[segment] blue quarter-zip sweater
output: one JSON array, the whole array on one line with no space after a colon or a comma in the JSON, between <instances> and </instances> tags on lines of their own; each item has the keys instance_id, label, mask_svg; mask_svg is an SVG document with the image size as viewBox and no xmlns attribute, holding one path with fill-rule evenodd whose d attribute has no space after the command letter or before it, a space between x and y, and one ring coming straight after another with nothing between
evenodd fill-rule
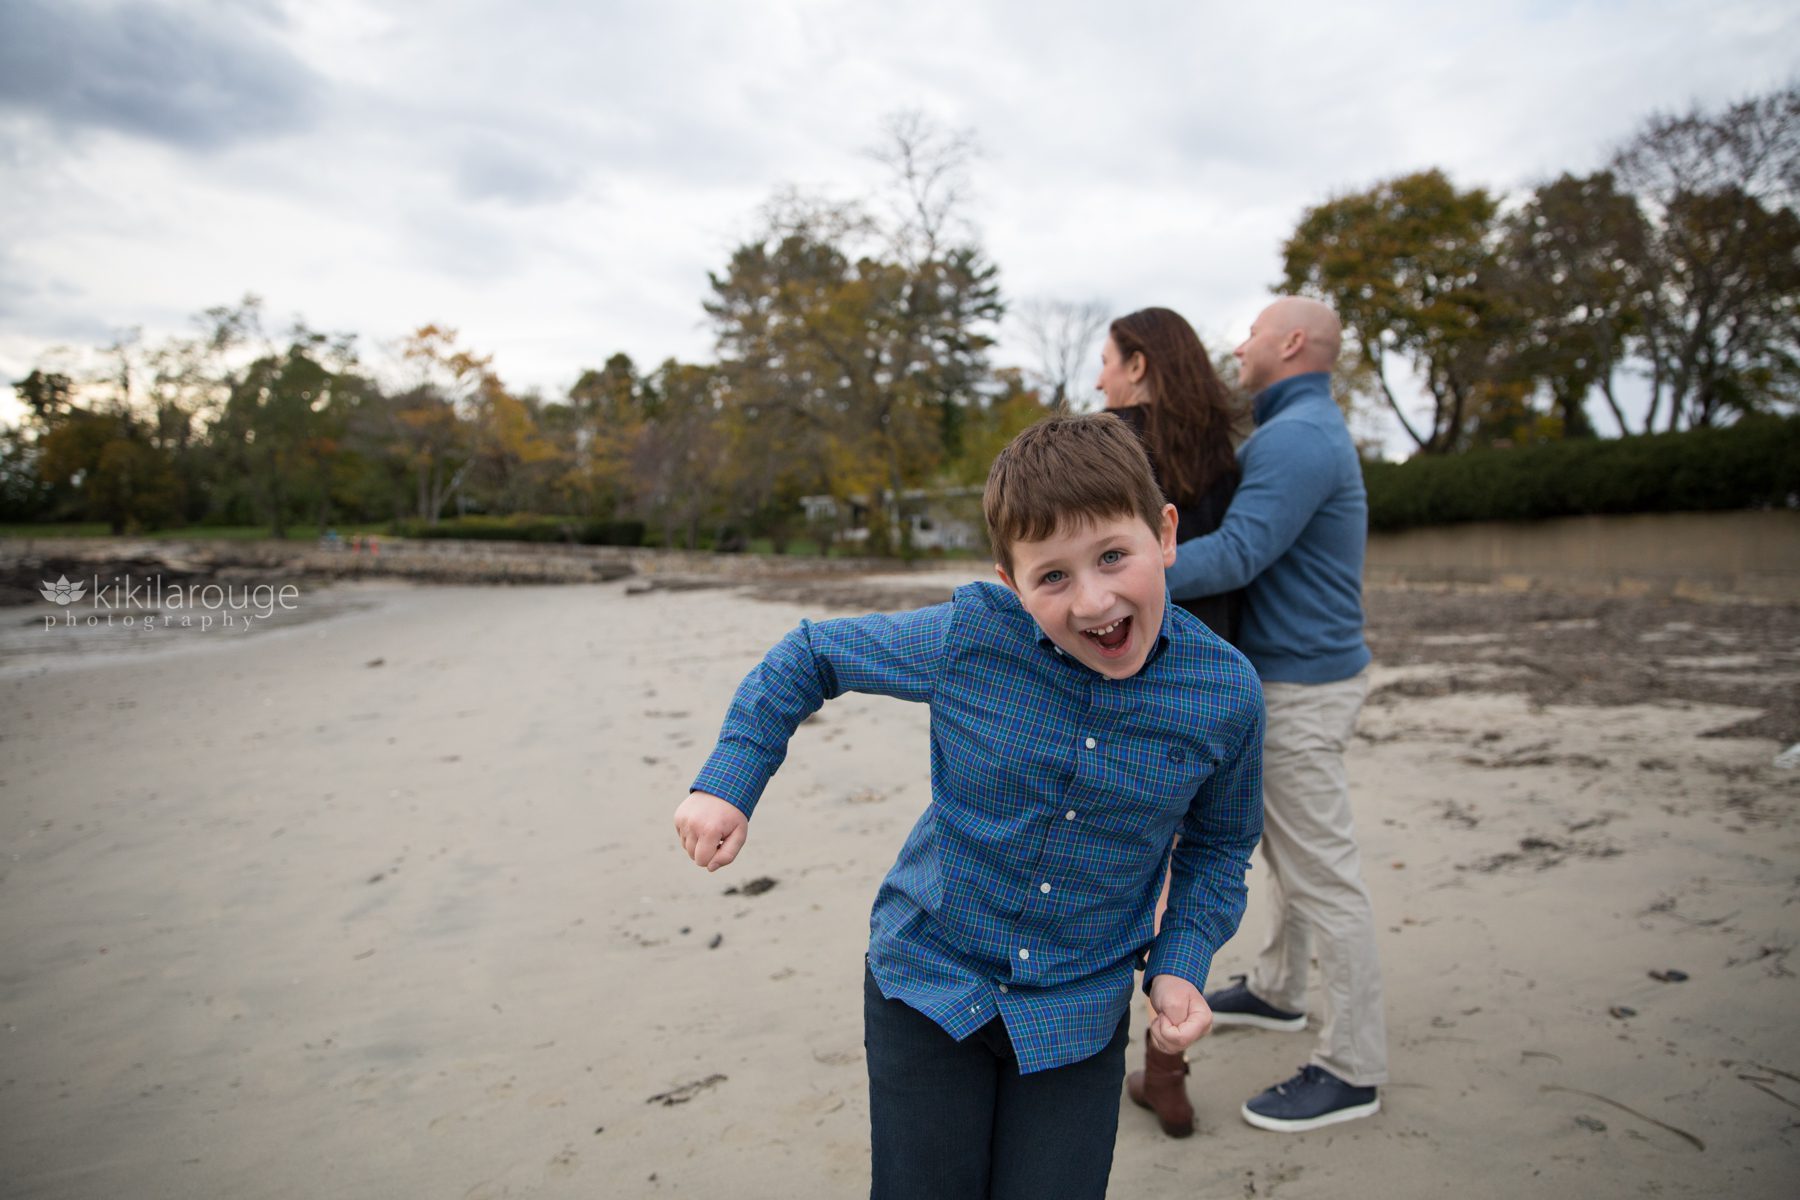
<instances>
[{"instance_id":1,"label":"blue quarter-zip sweater","mask_svg":"<svg viewBox=\"0 0 1800 1200\"><path fill-rule=\"evenodd\" d=\"M1243 477L1217 532L1179 544L1177 563L1166 572L1170 593L1178 599L1248 588L1239 646L1264 681L1318 684L1348 679L1364 668L1371 657L1363 638L1361 583L1367 527L1367 501L1358 457L1341 413L1332 398L1327 373L1309 373L1285 379L1259 393L1254 402L1255 431L1238 450Z\"/></svg>"}]
</instances>

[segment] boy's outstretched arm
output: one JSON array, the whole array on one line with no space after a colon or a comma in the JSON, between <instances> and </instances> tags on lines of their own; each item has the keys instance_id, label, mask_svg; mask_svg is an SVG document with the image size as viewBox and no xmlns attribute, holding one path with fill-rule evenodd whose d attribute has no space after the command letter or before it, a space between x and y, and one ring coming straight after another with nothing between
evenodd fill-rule
<instances>
[{"instance_id":1,"label":"boy's outstretched arm","mask_svg":"<svg viewBox=\"0 0 1800 1200\"><path fill-rule=\"evenodd\" d=\"M696 864L714 872L731 863L746 841L748 819L742 811L728 801L702 791L691 791L675 812L675 827L684 849Z\"/></svg>"},{"instance_id":2,"label":"boy's outstretched arm","mask_svg":"<svg viewBox=\"0 0 1800 1200\"><path fill-rule=\"evenodd\" d=\"M748 820L767 783L785 757L789 740L797 726L829 700L848 690L927 702L940 665L952 614L951 603L908 613L802 623L766 654L739 686L724 722L717 745L675 813L676 830L684 850L694 862L712 872L733 862L746 840Z\"/></svg>"}]
</instances>

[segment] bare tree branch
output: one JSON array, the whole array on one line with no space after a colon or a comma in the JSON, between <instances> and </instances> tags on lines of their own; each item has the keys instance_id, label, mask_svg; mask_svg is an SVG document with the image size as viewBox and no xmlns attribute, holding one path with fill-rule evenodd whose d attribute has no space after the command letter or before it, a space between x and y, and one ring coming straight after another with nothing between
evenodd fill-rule
<instances>
[{"instance_id":1,"label":"bare tree branch","mask_svg":"<svg viewBox=\"0 0 1800 1200\"><path fill-rule=\"evenodd\" d=\"M982 153L972 131L948 129L916 108L890 113L881 119L882 141L865 152L888 169L896 188L887 205L895 220L891 235L894 251L911 266L938 259L947 245L958 238L972 236L973 231L964 213L972 194L968 167Z\"/></svg>"},{"instance_id":2,"label":"bare tree branch","mask_svg":"<svg viewBox=\"0 0 1800 1200\"><path fill-rule=\"evenodd\" d=\"M1074 394L1085 364L1089 362L1095 344L1107 324L1108 308L1098 300L1072 301L1039 298L1024 302L1016 310L1018 322L1033 355L1034 365L1028 368L1028 374L1039 387L1047 403L1060 412L1070 412L1075 406Z\"/></svg>"}]
</instances>

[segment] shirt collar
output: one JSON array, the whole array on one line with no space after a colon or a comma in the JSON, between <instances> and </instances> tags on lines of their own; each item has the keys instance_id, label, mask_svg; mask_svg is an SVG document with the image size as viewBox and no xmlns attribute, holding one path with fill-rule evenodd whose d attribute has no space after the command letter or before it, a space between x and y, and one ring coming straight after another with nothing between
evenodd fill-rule
<instances>
[{"instance_id":1,"label":"shirt collar","mask_svg":"<svg viewBox=\"0 0 1800 1200\"><path fill-rule=\"evenodd\" d=\"M1309 372L1289 377L1271 385L1255 396L1252 403L1253 420L1256 425L1260 426L1284 409L1298 396L1322 391L1329 397L1329 374L1322 372Z\"/></svg>"}]
</instances>

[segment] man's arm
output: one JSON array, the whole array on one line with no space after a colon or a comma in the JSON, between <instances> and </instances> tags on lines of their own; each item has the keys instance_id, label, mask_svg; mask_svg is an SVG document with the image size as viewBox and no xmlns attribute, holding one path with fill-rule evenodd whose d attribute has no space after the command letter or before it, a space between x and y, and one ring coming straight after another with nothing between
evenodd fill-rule
<instances>
[{"instance_id":1,"label":"man's arm","mask_svg":"<svg viewBox=\"0 0 1800 1200\"><path fill-rule=\"evenodd\" d=\"M718 742L676 813L676 827L685 852L699 865L713 871L732 862L746 837L748 818L784 757L793 731L828 700L849 690L928 702L937 677L953 612L951 603L912 612L802 624L776 645L739 685L723 724Z\"/></svg>"},{"instance_id":2,"label":"man's arm","mask_svg":"<svg viewBox=\"0 0 1800 1200\"><path fill-rule=\"evenodd\" d=\"M1146 985L1155 1001L1161 976L1174 976L1197 992L1204 987L1213 954L1236 930L1246 903L1245 871L1262 831L1262 747L1265 721L1260 703L1245 728L1236 756L1220 766L1197 793L1180 828L1180 840L1173 853L1168 906L1145 967ZM1172 980L1160 986L1170 994L1187 992Z\"/></svg>"},{"instance_id":3,"label":"man's arm","mask_svg":"<svg viewBox=\"0 0 1800 1200\"><path fill-rule=\"evenodd\" d=\"M1176 563L1167 569L1166 580L1172 597L1179 600L1224 593L1244 587L1287 552L1330 493L1337 475L1328 443L1317 430L1301 423L1277 423L1256 431L1242 458L1243 476L1218 531L1178 544Z\"/></svg>"}]
</instances>

